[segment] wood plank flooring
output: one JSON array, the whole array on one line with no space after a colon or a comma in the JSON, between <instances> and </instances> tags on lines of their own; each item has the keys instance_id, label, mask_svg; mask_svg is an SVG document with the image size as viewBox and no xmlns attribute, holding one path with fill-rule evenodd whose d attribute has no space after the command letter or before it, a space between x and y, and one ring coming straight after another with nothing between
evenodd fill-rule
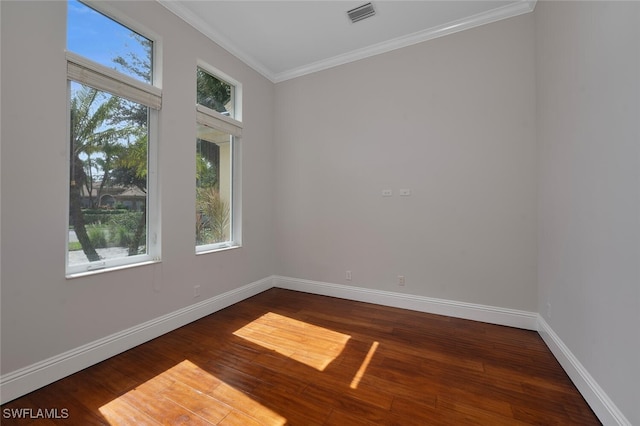
<instances>
[{"instance_id":1,"label":"wood plank flooring","mask_svg":"<svg viewBox=\"0 0 640 426\"><path fill-rule=\"evenodd\" d=\"M179 424L208 425L405 425L596 425L600 423L536 332L278 289L271 289L82 371L2 406L2 424L138 425ZM32 418L16 419L6 414L20 412ZM46 412L67 418L44 419Z\"/></svg>"}]
</instances>

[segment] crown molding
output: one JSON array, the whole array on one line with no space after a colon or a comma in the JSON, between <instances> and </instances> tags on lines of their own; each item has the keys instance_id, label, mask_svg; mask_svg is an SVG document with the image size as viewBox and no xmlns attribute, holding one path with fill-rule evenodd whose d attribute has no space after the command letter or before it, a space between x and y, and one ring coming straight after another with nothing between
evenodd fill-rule
<instances>
[{"instance_id":1,"label":"crown molding","mask_svg":"<svg viewBox=\"0 0 640 426\"><path fill-rule=\"evenodd\" d=\"M218 32L207 23L176 0L156 0L163 6L189 24L250 67L271 81L277 83L359 60L423 42L501 20L532 12L535 8L536 0L522 0L465 18L387 41L323 60L279 73L275 73L250 55L240 49L230 40Z\"/></svg>"},{"instance_id":2,"label":"crown molding","mask_svg":"<svg viewBox=\"0 0 640 426\"><path fill-rule=\"evenodd\" d=\"M334 67L402 48L483 25L527 13L531 12L535 9L536 0L524 0L519 2L500 7L486 12L427 29L340 55L277 74L273 77L276 83L284 81Z\"/></svg>"},{"instance_id":3,"label":"crown molding","mask_svg":"<svg viewBox=\"0 0 640 426\"><path fill-rule=\"evenodd\" d=\"M275 82L275 74L257 60L240 49L229 39L217 31L210 25L183 5L180 1L174 0L155 0L160 4L187 23L234 56L269 80Z\"/></svg>"}]
</instances>

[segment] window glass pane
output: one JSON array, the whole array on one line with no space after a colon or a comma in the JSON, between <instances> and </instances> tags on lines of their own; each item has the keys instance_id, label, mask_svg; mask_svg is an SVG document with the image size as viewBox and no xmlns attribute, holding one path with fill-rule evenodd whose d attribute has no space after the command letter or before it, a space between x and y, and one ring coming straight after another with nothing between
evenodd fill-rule
<instances>
[{"instance_id":1,"label":"window glass pane","mask_svg":"<svg viewBox=\"0 0 640 426\"><path fill-rule=\"evenodd\" d=\"M234 111L234 87L231 85L213 76L200 68L197 68L197 103L219 112L224 115L235 118Z\"/></svg>"},{"instance_id":2,"label":"window glass pane","mask_svg":"<svg viewBox=\"0 0 640 426\"><path fill-rule=\"evenodd\" d=\"M152 41L105 16L77 0L69 0L67 11L67 49L100 64L116 70L141 81L152 84Z\"/></svg>"},{"instance_id":3,"label":"window glass pane","mask_svg":"<svg viewBox=\"0 0 640 426\"><path fill-rule=\"evenodd\" d=\"M232 240L231 230L232 188L232 135L203 125L197 124L196 157L197 166L196 173L196 246L228 242Z\"/></svg>"},{"instance_id":4,"label":"window glass pane","mask_svg":"<svg viewBox=\"0 0 640 426\"><path fill-rule=\"evenodd\" d=\"M148 125L149 111L147 107L71 81L70 86L71 150L70 154L69 229L68 266L74 266L104 260L110 260L147 253L147 215Z\"/></svg>"}]
</instances>

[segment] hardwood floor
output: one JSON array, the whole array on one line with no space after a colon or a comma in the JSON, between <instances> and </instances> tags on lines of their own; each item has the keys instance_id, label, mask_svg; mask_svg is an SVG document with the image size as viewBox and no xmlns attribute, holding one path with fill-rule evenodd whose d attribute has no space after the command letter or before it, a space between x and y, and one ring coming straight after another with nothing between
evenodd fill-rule
<instances>
[{"instance_id":1,"label":"hardwood floor","mask_svg":"<svg viewBox=\"0 0 640 426\"><path fill-rule=\"evenodd\" d=\"M536 332L278 289L270 290L174 331L2 406L2 424L141 425L173 424L216 425L455 425L472 424L495 425L594 425L600 423ZM36 420L40 409L64 418ZM27 413L33 418L18 420L7 413Z\"/></svg>"}]
</instances>

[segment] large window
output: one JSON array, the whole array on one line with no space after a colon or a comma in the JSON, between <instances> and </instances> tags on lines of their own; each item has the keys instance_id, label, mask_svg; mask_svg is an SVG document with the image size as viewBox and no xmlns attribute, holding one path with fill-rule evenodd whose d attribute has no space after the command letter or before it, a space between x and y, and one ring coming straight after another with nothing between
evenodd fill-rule
<instances>
[{"instance_id":1,"label":"large window","mask_svg":"<svg viewBox=\"0 0 640 426\"><path fill-rule=\"evenodd\" d=\"M83 3L74 0L68 2L67 27L67 73L69 92L69 214L67 252L67 273L72 274L98 269L150 261L159 254L154 228L156 214L153 207L154 181L154 128L157 112L161 105L161 90L153 85L153 57L154 45L151 40L100 13Z\"/></svg>"},{"instance_id":2,"label":"large window","mask_svg":"<svg viewBox=\"0 0 640 426\"><path fill-rule=\"evenodd\" d=\"M239 140L242 128L241 122L237 118L237 85L217 77L199 66L197 70L196 145L196 252L203 252L240 245L237 194L239 177L237 170L239 151Z\"/></svg>"}]
</instances>

